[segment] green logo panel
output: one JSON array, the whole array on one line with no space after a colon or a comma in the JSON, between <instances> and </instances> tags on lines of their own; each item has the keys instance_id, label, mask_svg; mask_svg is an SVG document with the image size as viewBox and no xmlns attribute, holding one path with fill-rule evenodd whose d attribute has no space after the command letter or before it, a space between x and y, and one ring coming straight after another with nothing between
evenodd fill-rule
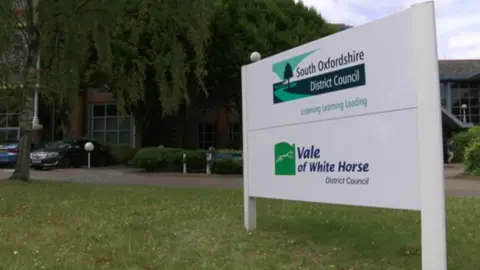
<instances>
[{"instance_id":1,"label":"green logo panel","mask_svg":"<svg viewBox=\"0 0 480 270\"><path fill-rule=\"evenodd\" d=\"M274 149L275 175L283 175L292 176L296 174L296 153L295 144L290 144L286 142L282 142L275 144Z\"/></svg>"}]
</instances>

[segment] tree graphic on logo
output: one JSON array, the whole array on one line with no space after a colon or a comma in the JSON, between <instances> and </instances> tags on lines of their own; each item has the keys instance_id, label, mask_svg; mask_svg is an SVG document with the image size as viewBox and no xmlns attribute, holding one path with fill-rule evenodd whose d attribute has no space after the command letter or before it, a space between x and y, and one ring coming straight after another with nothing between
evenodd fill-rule
<instances>
[{"instance_id":1,"label":"tree graphic on logo","mask_svg":"<svg viewBox=\"0 0 480 270\"><path fill-rule=\"evenodd\" d=\"M290 89L290 79L293 78L293 70L291 65L289 64L291 63L287 63L285 67L283 79L286 80L287 80L288 84L288 89Z\"/></svg>"},{"instance_id":2,"label":"tree graphic on logo","mask_svg":"<svg viewBox=\"0 0 480 270\"><path fill-rule=\"evenodd\" d=\"M295 144L290 144L286 142L282 142L275 144L274 149L275 175L286 175L291 176L296 174L296 157Z\"/></svg>"}]
</instances>

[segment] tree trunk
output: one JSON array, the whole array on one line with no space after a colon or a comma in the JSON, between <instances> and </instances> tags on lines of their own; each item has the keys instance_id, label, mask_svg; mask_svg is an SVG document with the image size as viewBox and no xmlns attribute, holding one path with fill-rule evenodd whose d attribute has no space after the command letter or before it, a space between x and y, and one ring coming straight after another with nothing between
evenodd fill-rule
<instances>
[{"instance_id":1,"label":"tree trunk","mask_svg":"<svg viewBox=\"0 0 480 270\"><path fill-rule=\"evenodd\" d=\"M27 85L31 87L24 90L22 97L22 106L20 112L20 136L19 149L17 161L14 171L9 180L21 180L26 182L30 180L30 157L32 138L32 128L33 108L34 106L32 96L33 91L29 91L35 87L35 79L33 79L36 74L32 68L31 73L27 78Z\"/></svg>"}]
</instances>

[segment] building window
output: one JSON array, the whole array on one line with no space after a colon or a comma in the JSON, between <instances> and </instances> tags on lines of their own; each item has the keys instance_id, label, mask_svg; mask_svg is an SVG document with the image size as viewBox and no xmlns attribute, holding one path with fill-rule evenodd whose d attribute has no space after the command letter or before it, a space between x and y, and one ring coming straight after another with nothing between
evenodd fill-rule
<instances>
[{"instance_id":1,"label":"building window","mask_svg":"<svg viewBox=\"0 0 480 270\"><path fill-rule=\"evenodd\" d=\"M229 126L229 148L234 149L241 149L242 147L242 131L241 124L239 123L230 123Z\"/></svg>"},{"instance_id":2,"label":"building window","mask_svg":"<svg viewBox=\"0 0 480 270\"><path fill-rule=\"evenodd\" d=\"M18 129L19 125L19 113L14 108L11 102L9 102L9 96L4 98L0 98L0 139L3 141L14 141L19 139L18 135L19 135Z\"/></svg>"},{"instance_id":3,"label":"building window","mask_svg":"<svg viewBox=\"0 0 480 270\"><path fill-rule=\"evenodd\" d=\"M216 147L216 124L210 123L203 123L199 125L199 148L202 149L206 149L211 146Z\"/></svg>"},{"instance_id":4,"label":"building window","mask_svg":"<svg viewBox=\"0 0 480 270\"><path fill-rule=\"evenodd\" d=\"M88 130L89 138L105 143L110 144L128 146L134 146L133 139L134 130L133 125L133 117L126 115L120 115L117 111L116 104L93 104L89 105L88 118Z\"/></svg>"},{"instance_id":5,"label":"building window","mask_svg":"<svg viewBox=\"0 0 480 270\"><path fill-rule=\"evenodd\" d=\"M19 115L18 110L15 109L15 104L12 103L10 99L13 97L4 97L0 98L0 128L18 128L19 126Z\"/></svg>"},{"instance_id":6,"label":"building window","mask_svg":"<svg viewBox=\"0 0 480 270\"><path fill-rule=\"evenodd\" d=\"M477 82L462 82L452 84L452 112L459 120L463 122L465 113L465 119L467 123L480 124L480 90ZM464 110L461 106L465 104L468 107Z\"/></svg>"},{"instance_id":7,"label":"building window","mask_svg":"<svg viewBox=\"0 0 480 270\"><path fill-rule=\"evenodd\" d=\"M442 82L440 84L440 91L441 101L441 105L444 107L446 107L446 90L447 86L445 85L448 83Z\"/></svg>"}]
</instances>

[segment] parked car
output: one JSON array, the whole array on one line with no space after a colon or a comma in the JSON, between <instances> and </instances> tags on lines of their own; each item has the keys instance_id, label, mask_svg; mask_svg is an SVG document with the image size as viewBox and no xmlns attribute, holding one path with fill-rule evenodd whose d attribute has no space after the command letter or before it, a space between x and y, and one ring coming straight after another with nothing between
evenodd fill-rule
<instances>
[{"instance_id":1,"label":"parked car","mask_svg":"<svg viewBox=\"0 0 480 270\"><path fill-rule=\"evenodd\" d=\"M18 156L19 150L19 141L7 141L0 143L0 165L6 166L16 164ZM32 143L31 147L31 151L44 147L44 145L40 143Z\"/></svg>"},{"instance_id":2,"label":"parked car","mask_svg":"<svg viewBox=\"0 0 480 270\"><path fill-rule=\"evenodd\" d=\"M47 144L45 148L32 151L30 156L32 168L37 169L57 167L64 168L78 168L82 166L88 165L88 152L83 148L87 142L92 142L94 146L94 149L91 153L91 166L106 166L108 162L108 152L105 146L95 141L83 139L81 140L65 139Z\"/></svg>"}]
</instances>

